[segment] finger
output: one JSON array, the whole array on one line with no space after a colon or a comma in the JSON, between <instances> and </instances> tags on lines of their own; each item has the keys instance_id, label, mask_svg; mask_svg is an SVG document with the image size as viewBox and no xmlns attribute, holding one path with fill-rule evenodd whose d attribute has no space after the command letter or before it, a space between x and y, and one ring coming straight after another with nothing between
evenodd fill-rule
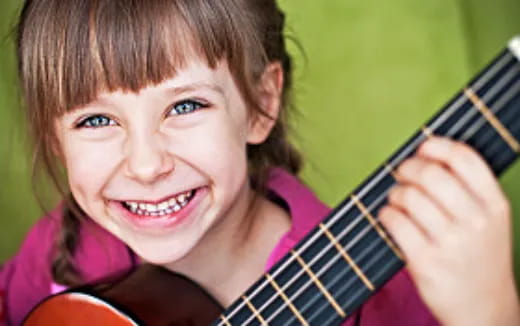
<instances>
[{"instance_id":1,"label":"finger","mask_svg":"<svg viewBox=\"0 0 520 326\"><path fill-rule=\"evenodd\" d=\"M392 188L388 197L389 203L393 206L404 212L415 222L432 241L437 242L442 234L448 231L452 221L439 207L436 203L427 196L420 188L409 185L400 185Z\"/></svg>"},{"instance_id":2,"label":"finger","mask_svg":"<svg viewBox=\"0 0 520 326\"><path fill-rule=\"evenodd\" d=\"M416 224L402 212L391 206L385 206L379 211L378 218L392 236L394 240L404 253L406 260L413 259L418 256L429 243L427 236L423 232L420 227Z\"/></svg>"},{"instance_id":3,"label":"finger","mask_svg":"<svg viewBox=\"0 0 520 326\"><path fill-rule=\"evenodd\" d=\"M482 208L477 199L462 184L455 176L438 162L418 157L414 157L407 160L400 165L397 170L397 174L401 183L413 185L420 188L425 194L439 206L444 213L449 215L455 221L461 223L466 223L470 220L476 221L479 219L484 219Z\"/></svg>"},{"instance_id":4,"label":"finger","mask_svg":"<svg viewBox=\"0 0 520 326\"><path fill-rule=\"evenodd\" d=\"M484 207L496 210L499 214L509 210L509 205L499 184L491 169L478 153L469 146L460 142L453 141L446 138L437 137L433 137L421 145L417 152L419 156L438 161L447 166L478 199L482 202Z\"/></svg>"}]
</instances>

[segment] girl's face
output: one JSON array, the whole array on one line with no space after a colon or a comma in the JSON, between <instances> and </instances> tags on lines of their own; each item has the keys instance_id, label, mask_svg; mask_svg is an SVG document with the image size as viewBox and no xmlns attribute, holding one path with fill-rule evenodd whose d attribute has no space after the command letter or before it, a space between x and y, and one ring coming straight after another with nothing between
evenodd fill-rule
<instances>
[{"instance_id":1,"label":"girl's face","mask_svg":"<svg viewBox=\"0 0 520 326\"><path fill-rule=\"evenodd\" d=\"M262 142L270 131L271 124L252 123L244 102L226 64L220 64L215 70L200 61L192 61L173 78L133 93L119 91L100 94L96 100L57 119L57 128L63 161L67 170L70 189L81 208L93 219L127 244L145 260L158 264L165 264L179 259L189 252L217 222L242 214L250 198L250 189L247 180L246 144Z\"/></svg>"}]
</instances>

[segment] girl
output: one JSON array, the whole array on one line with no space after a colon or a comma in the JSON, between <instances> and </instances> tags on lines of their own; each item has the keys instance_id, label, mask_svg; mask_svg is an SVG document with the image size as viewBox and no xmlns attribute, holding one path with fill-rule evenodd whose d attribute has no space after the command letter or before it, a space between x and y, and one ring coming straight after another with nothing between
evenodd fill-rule
<instances>
[{"instance_id":1,"label":"girl","mask_svg":"<svg viewBox=\"0 0 520 326\"><path fill-rule=\"evenodd\" d=\"M27 0L19 20L17 46L20 74L29 123L34 139L34 154L64 194L64 202L34 226L18 254L0 270L4 324L17 325L40 300L67 287L85 284L115 273L131 270L144 261L187 275L206 289L226 307L312 228L329 211L296 177L301 165L301 157L287 139L292 67L283 36L284 16L273 0L89 0ZM519 306L512 273L509 205L484 161L465 145L434 137L422 146L416 156L403 163L397 172L402 183L390 194L390 203L379 216L404 251L409 265L363 306L345 325L491 325L520 325ZM489 274L479 267L482 260L494 262Z\"/></svg>"}]
</instances>

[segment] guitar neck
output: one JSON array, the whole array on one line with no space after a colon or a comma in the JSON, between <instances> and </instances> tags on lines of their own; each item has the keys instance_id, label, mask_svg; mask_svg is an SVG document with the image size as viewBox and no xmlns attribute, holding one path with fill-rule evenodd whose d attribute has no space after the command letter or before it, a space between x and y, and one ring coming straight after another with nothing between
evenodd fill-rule
<instances>
[{"instance_id":1,"label":"guitar neck","mask_svg":"<svg viewBox=\"0 0 520 326\"><path fill-rule=\"evenodd\" d=\"M267 324L278 325L339 325L404 266L400 251L377 219L378 212L387 202L387 192L397 183L393 173L398 165L413 154L421 143L433 134L444 136L467 143L480 153L498 177L517 158L520 148L520 38L515 38L501 53L462 90L364 182L336 208L294 248L221 315L213 324L218 326Z\"/></svg>"}]
</instances>

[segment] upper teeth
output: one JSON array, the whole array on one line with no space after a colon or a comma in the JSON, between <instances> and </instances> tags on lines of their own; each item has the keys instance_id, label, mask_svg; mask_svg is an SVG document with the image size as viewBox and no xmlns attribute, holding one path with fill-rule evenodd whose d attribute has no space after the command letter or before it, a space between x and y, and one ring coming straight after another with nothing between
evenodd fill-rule
<instances>
[{"instance_id":1,"label":"upper teeth","mask_svg":"<svg viewBox=\"0 0 520 326\"><path fill-rule=\"evenodd\" d=\"M187 204L193 194L192 190L181 194L161 202L157 204L143 203L144 202L126 201L125 203L133 213L141 214L146 215L162 215L167 214L178 211Z\"/></svg>"}]
</instances>

